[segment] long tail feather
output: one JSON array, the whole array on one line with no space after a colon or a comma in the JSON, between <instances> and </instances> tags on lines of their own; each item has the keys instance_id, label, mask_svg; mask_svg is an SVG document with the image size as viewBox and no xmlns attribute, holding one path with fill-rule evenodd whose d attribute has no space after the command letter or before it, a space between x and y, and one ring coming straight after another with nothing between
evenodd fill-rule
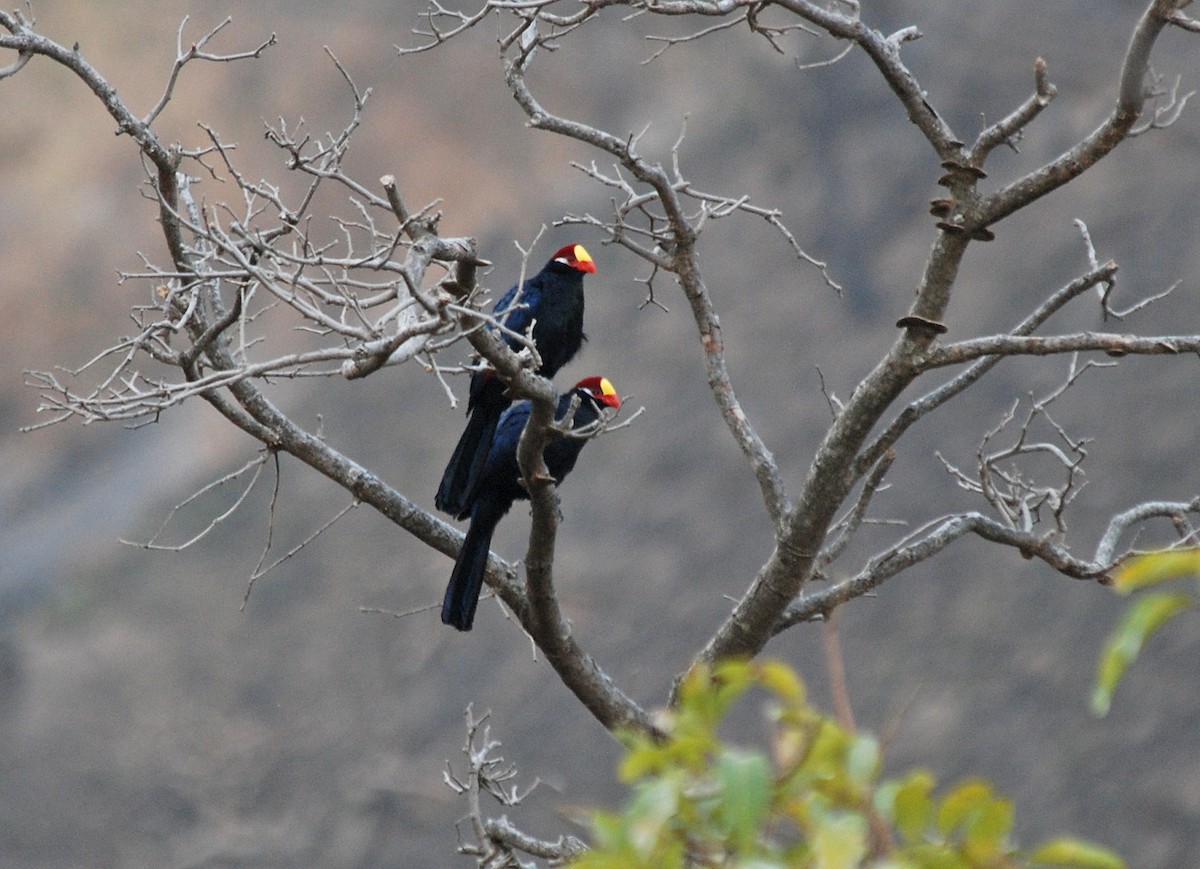
<instances>
[{"instance_id":1,"label":"long tail feather","mask_svg":"<svg viewBox=\"0 0 1200 869\"><path fill-rule=\"evenodd\" d=\"M476 407L472 412L445 470L435 498L435 504L438 509L459 519L465 518L468 498L487 458L500 413L485 405Z\"/></svg>"},{"instance_id":2,"label":"long tail feather","mask_svg":"<svg viewBox=\"0 0 1200 869\"><path fill-rule=\"evenodd\" d=\"M494 509L488 503L476 504L465 539L455 564L444 598L441 617L443 623L454 627L460 631L469 631L472 626L477 604L481 593L493 533L504 511Z\"/></svg>"}]
</instances>

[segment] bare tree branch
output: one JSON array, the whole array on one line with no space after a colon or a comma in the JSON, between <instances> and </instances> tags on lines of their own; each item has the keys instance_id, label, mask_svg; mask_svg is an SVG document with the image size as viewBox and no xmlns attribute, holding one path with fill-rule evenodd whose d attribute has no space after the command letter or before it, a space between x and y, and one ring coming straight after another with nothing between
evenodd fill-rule
<instances>
[{"instance_id":1,"label":"bare tree branch","mask_svg":"<svg viewBox=\"0 0 1200 869\"><path fill-rule=\"evenodd\" d=\"M354 500L349 503L302 541L291 548L283 555L277 558L264 568L263 564L270 549L270 542L265 546L259 561L248 580L241 606L243 610L249 600L255 583L264 576L294 556L312 543L350 512L359 506L360 501ZM272 504L272 513L275 508Z\"/></svg>"},{"instance_id":2,"label":"bare tree branch","mask_svg":"<svg viewBox=\"0 0 1200 869\"><path fill-rule=\"evenodd\" d=\"M1124 512L1113 518L1090 560L1075 557L1068 549L1047 536L1014 528L980 513L967 513L943 518L914 533L911 537L877 555L865 569L851 577L820 589L808 591L787 608L774 630L778 633L786 628L827 614L846 601L866 594L894 576L934 556L967 534L975 534L983 539L1015 549L1025 558L1038 558L1060 574L1075 579L1107 582L1107 575L1122 559L1135 551L1117 552L1117 540L1132 528L1154 518L1164 518L1176 521L1180 516L1200 514L1200 497L1189 502L1147 502Z\"/></svg>"},{"instance_id":3,"label":"bare tree branch","mask_svg":"<svg viewBox=\"0 0 1200 869\"><path fill-rule=\"evenodd\" d=\"M1076 145L1046 165L1009 184L984 199L978 210L978 224L984 226L994 223L1072 180L1105 156L1127 138L1143 111L1146 98L1144 83L1149 70L1151 54L1161 32L1191 0L1153 0L1146 7L1134 30L1125 56L1117 89L1117 104L1113 111L1095 130Z\"/></svg>"},{"instance_id":4,"label":"bare tree branch","mask_svg":"<svg viewBox=\"0 0 1200 869\"><path fill-rule=\"evenodd\" d=\"M877 450L859 465L858 455L869 433L890 406L917 377L931 368L1003 353L1047 354L1095 349L1139 353L1194 352L1200 345L1199 336L1158 339L1087 334L1045 339L1022 335L997 336L956 344L953 351L933 346L967 247L974 238L988 239L985 226L1056 188L1088 168L1125 138L1143 105L1141 86L1151 51L1169 13L1181 5L1181 0L1153 0L1136 27L1124 64L1117 110L1102 127L1048 166L976 204L975 183L984 173L956 155L960 146L929 105L911 75L900 65L898 48L854 21L837 20L828 11L790 0L781 4L834 35L854 39L870 56L950 170L942 181L951 189L950 212L961 207L957 222L943 221L907 318L903 335L859 385L829 429L811 465L799 497L782 522L775 549L729 617L702 650L699 661L758 652L776 629L782 614L813 573L821 546L836 512L860 474L877 461Z\"/></svg>"},{"instance_id":5,"label":"bare tree branch","mask_svg":"<svg viewBox=\"0 0 1200 869\"><path fill-rule=\"evenodd\" d=\"M142 120L142 125L149 126L156 120L171 99L180 74L185 66L193 60L201 60L213 62L229 62L246 59L258 59L266 49L276 44L276 36L273 32L270 37L253 50L231 54L213 54L203 51L207 44L232 22L231 16L226 18L185 50L183 46L184 40L183 34L190 16L185 16L181 22L177 32L176 59L164 91L158 102Z\"/></svg>"},{"instance_id":6,"label":"bare tree branch","mask_svg":"<svg viewBox=\"0 0 1200 869\"><path fill-rule=\"evenodd\" d=\"M1181 10L1190 4L1185 3L1179 6L1179 8L1168 16L1169 23L1184 30L1195 33L1200 33L1200 20L1192 18L1184 14Z\"/></svg>"},{"instance_id":7,"label":"bare tree branch","mask_svg":"<svg viewBox=\"0 0 1200 869\"><path fill-rule=\"evenodd\" d=\"M1039 57L1034 64L1035 91L1025 102L1006 117L981 132L970 154L967 165L982 166L991 151L1000 144L1008 143L1036 118L1050 103L1057 94L1057 89L1048 79L1046 60Z\"/></svg>"},{"instance_id":8,"label":"bare tree branch","mask_svg":"<svg viewBox=\"0 0 1200 869\"><path fill-rule=\"evenodd\" d=\"M1135 355L1174 355L1200 352L1200 335L1143 336L1088 332L1054 336L998 335L964 341L933 349L926 356L922 364L926 370L967 362L984 357L1024 355L1029 356L1040 356L1092 351L1102 351L1114 356Z\"/></svg>"},{"instance_id":9,"label":"bare tree branch","mask_svg":"<svg viewBox=\"0 0 1200 869\"><path fill-rule=\"evenodd\" d=\"M219 525L234 514L252 492L263 469L270 457L269 453L264 451L238 469L209 483L173 507L156 532L144 544L121 539L124 544L146 549L179 552L191 547L205 538ZM173 519L186 507L203 496L237 479L252 469L253 474L231 506L213 518L201 531L182 543L168 545L157 542Z\"/></svg>"},{"instance_id":10,"label":"bare tree branch","mask_svg":"<svg viewBox=\"0 0 1200 869\"><path fill-rule=\"evenodd\" d=\"M990 225L1073 180L1131 136L1176 122L1192 94L1150 72L1151 54L1164 27L1200 33L1183 0L1147 0L1125 55L1112 111L1093 132L1046 164L988 194L977 190L989 155L1041 118L1056 94L1043 60L1033 62L1033 92L968 146L958 138L900 55L921 31L908 25L888 35L863 21L858 2L827 4L802 0L487 0L468 13L431 0L418 45L400 54L432 50L495 18L505 82L531 126L600 153L575 165L610 196L611 215L565 215L560 223L590 225L649 265L647 304L659 304L654 281L670 273L689 305L717 410L755 478L775 536L774 549L695 660L756 654L776 632L822 615L971 534L1039 559L1069 578L1102 579L1125 554L1123 535L1161 517L1177 523L1188 540L1199 502L1146 501L1113 517L1091 560L1074 556L1065 544L1066 510L1080 490L1087 440L1069 434L1050 411L1053 402L1098 363L1072 359L1066 382L1019 414L1020 404L983 438L970 467L945 461L950 478L983 501L981 511L947 514L894 541L848 577L814 590L864 527L879 522L870 515L902 439L914 424L971 388L1004 358L1103 352L1112 356L1200 353L1200 336L1082 332L1036 335L1056 311L1096 287L1104 314L1121 318L1166 295L1150 296L1122 313L1109 306L1117 266L1101 262L1082 223L1089 267L1006 332L943 343L944 320L970 243L994 238ZM192 62L258 59L275 38L223 55L210 47L226 30L225 20L188 47L180 23L175 61L157 103L140 119L80 53L45 38L21 14L0 12L0 48L18 53L0 77L13 77L36 55L69 69L102 101L120 131L138 143L169 258L122 277L150 284L149 300L133 311L134 334L111 343L74 371L29 372L49 420L116 420L141 426L197 395L274 456L286 451L345 489L354 505L367 503L428 546L453 556L462 535L286 415L269 397L269 378L358 378L415 358L445 387L444 374L473 368L438 364L438 351L464 340L533 411L518 452L533 511L524 583L513 566L491 556L486 579L576 696L604 726L657 732L653 719L602 670L576 639L557 602L553 578L558 499L541 457L548 440L558 435L553 384L535 374L539 357L530 337L504 330L504 313L480 311L475 239L442 237L437 201L413 212L390 174L366 184L347 171L346 158L371 94L331 52L328 57L349 91L350 116L338 131L315 136L304 123L278 119L265 132L299 185L252 179L239 170L236 149L209 126L198 148L164 143L153 128ZM735 393L718 312L701 264L700 239L712 222L745 215L763 223L831 288L842 291L824 260L808 252L777 211L743 195L712 193L683 174L683 134L657 158L643 151L643 133L618 134L545 108L531 84L535 59L557 49L610 8L636 16L690 17L685 35L652 39L677 50L743 24L778 51L780 35L794 30L825 35L867 55L937 159L947 193L930 204L937 231L896 339L843 403L824 388L833 416L797 491L788 493L783 472ZM481 815L477 796L502 780L474 740L480 723L468 714L468 745L476 853L568 854ZM312 540L320 530L266 569L272 527L250 584ZM941 367L966 368L929 389L920 380ZM337 213L316 214L319 193L337 193ZM1054 469L1049 484L1027 472L1031 461ZM222 481L239 479L265 457ZM231 510L249 495L252 478Z\"/></svg>"},{"instance_id":11,"label":"bare tree branch","mask_svg":"<svg viewBox=\"0 0 1200 869\"><path fill-rule=\"evenodd\" d=\"M709 385L724 419L739 446L750 462L763 493L764 503L773 521L778 522L786 508L787 499L778 465L743 410L734 390L727 368L722 333L712 300L701 274L695 251L698 228L687 216L679 190L687 185L676 173L670 174L660 165L650 163L635 151L635 137L623 140L582 123L552 114L537 101L524 80L536 48L549 38L537 35L536 24L532 22L524 32L527 40L507 63L505 80L533 127L571 138L599 149L611 155L640 182L652 188L667 226L654 237L666 256L655 255L656 264L674 273L691 307L705 355ZM619 232L613 239L624 237Z\"/></svg>"},{"instance_id":12,"label":"bare tree branch","mask_svg":"<svg viewBox=\"0 0 1200 869\"><path fill-rule=\"evenodd\" d=\"M466 795L473 841L465 842L459 829L459 853L477 857L479 867L533 866L520 859L520 854L561 862L584 852L587 846L575 837L563 836L554 842L537 839L516 828L505 815L498 818L488 817L484 810L482 796L486 794L505 807L519 806L539 784L538 779L522 792L512 782L517 776L517 767L498 753L501 743L491 737L490 712L476 718L471 705L465 710L466 738L462 751L466 758L465 776L458 777L448 762L442 777L447 786L456 793Z\"/></svg>"},{"instance_id":13,"label":"bare tree branch","mask_svg":"<svg viewBox=\"0 0 1200 869\"><path fill-rule=\"evenodd\" d=\"M429 262L477 261L471 239L441 239L428 230L403 263L349 252L339 259L303 237L301 210L288 209L273 189L234 177L247 202L244 220L233 219L227 232L211 210L188 206L190 179L177 171L182 151L162 145L152 130L129 110L106 80L78 54L35 33L14 15L0 11L0 24L13 35L0 37L0 47L46 56L72 71L102 100L122 130L134 139L149 162L171 266L159 272L154 295L163 318L146 324L139 336L100 353L87 367L112 354L122 354L116 367L93 394L78 395L49 373L29 373L30 380L43 391L43 409L57 411L55 418L139 418L156 419L165 408L198 394L230 421L272 450L286 450L433 548L453 557L461 544L462 534L423 510L365 468L290 420L251 381L266 373L298 375L313 362L353 358L353 348L292 353L268 362L248 363L246 342L234 343L228 332L245 326L255 316L240 299L231 309L221 297L221 283L263 285L302 316L320 311L323 304L339 305L346 316L333 319L321 313L321 328L349 338L372 334L360 317L356 324L348 315L398 297L401 286L419 286ZM336 168L358 117L356 113L344 134L314 145L311 153L289 134L278 133L275 140L293 156L293 168L361 190ZM524 594L512 567L493 558L488 566L493 585L514 611L524 610ZM150 377L129 367L138 350L185 370L181 384ZM372 281L337 285L339 277L360 266L390 269L395 274L382 289ZM255 201L260 196L280 209L282 223L258 232L249 228L264 211ZM175 333L203 346L199 354L179 354L169 348ZM363 231L366 238L392 246L392 233L382 233L368 221ZM363 198L382 213L393 214L387 197L369 194ZM290 251L275 244L293 233L299 237ZM374 295L364 303L357 298L359 285ZM313 201L311 186L300 206ZM308 269L322 276L311 280L304 276ZM217 143L219 153L228 161L228 150Z\"/></svg>"},{"instance_id":14,"label":"bare tree branch","mask_svg":"<svg viewBox=\"0 0 1200 869\"><path fill-rule=\"evenodd\" d=\"M906 110L910 121L919 129L941 159L950 159L955 156L962 143L945 121L933 108L926 98L926 94L914 75L900 59L900 46L905 42L920 38L921 34L916 28L906 28L888 37L863 23L854 7L854 16L846 15L808 0L775 0L775 5L790 11L836 38L852 41L869 57Z\"/></svg>"},{"instance_id":15,"label":"bare tree branch","mask_svg":"<svg viewBox=\"0 0 1200 869\"><path fill-rule=\"evenodd\" d=\"M945 404L976 383L999 363L1003 356L982 357L955 377L908 405L879 436L864 448L853 469L855 476L861 476L917 421ZM1117 264L1110 262L1074 280L1053 293L1037 309L1011 330L1010 335L1020 336L1029 335L1042 325L1056 312L1090 288L1111 280L1117 270Z\"/></svg>"}]
</instances>

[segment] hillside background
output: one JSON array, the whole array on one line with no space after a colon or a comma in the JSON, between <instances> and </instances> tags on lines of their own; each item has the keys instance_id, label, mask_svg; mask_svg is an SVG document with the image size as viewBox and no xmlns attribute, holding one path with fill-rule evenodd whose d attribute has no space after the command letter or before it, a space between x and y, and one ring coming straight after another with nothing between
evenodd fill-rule
<instances>
[{"instance_id":1,"label":"hillside background","mask_svg":"<svg viewBox=\"0 0 1200 869\"><path fill-rule=\"evenodd\" d=\"M269 485L200 545L178 555L136 549L191 492L251 459L256 446L196 402L141 430L69 424L21 434L40 419L22 370L78 366L131 329L127 312L151 291L116 274L165 257L135 152L76 79L39 60L0 86L0 811L0 863L7 867L142 866L460 866L453 827L466 808L441 781L446 762L459 763L464 708L487 709L507 757L544 784L513 818L536 834L555 836L570 825L560 809L617 801L616 744L578 705L491 601L469 636L443 628L433 609L399 620L360 607L402 611L438 603L451 565L363 507L258 584L244 613L238 608L266 538ZM795 487L830 416L819 380L843 398L891 342L935 233L926 209L940 169L873 68L858 54L826 69L796 69L833 53L816 40L793 40L785 57L739 30L672 51L647 66L646 22L613 14L541 61L535 82L548 106L619 132L651 125L642 150L667 147L688 115L683 170L699 186L781 208L792 231L847 289L839 298L769 230L747 218L714 224L701 246L743 402ZM1068 830L1118 848L1136 868L1200 864L1200 633L1184 618L1155 640L1102 721L1086 708L1095 656L1124 603L1093 584L1071 582L1006 550L967 541L842 611L850 690L860 725L888 736L889 768L928 767L944 782L982 774L1015 799L1022 842ZM423 2L85 2L66 0L35 7L41 31L82 51L138 112L154 105L172 64L177 24L190 13L189 39L233 15L220 49L244 49L277 32L279 44L257 61L189 68L158 128L163 139L199 144L201 119L238 144L246 175L279 177L282 160L262 138L264 120L303 118L314 134L343 127L350 93L321 49L328 46L372 95L349 167L365 180L393 173L410 205L441 199L443 233L478 237L493 290L505 290L521 266L518 248L563 213L607 214L609 194L568 165L596 155L528 128L503 86L491 23L441 52L400 60ZM537 247L536 262L568 240L587 244L600 268L587 282L589 345L559 380L605 373L643 418L589 447L564 492L559 594L581 640L635 698L653 706L771 550L758 490L708 396L695 330L679 292L661 282L662 309L642 308L644 267L591 232L551 229ZM1200 324L1200 111L1190 110L1174 128L1133 141L1076 184L997 227L998 241L971 248L948 318L952 338L1000 330L1087 266L1073 218L1086 219L1101 256L1119 261L1118 307L1181 281L1174 297L1128 322L1138 332L1195 332ZM1126 0L863 2L864 17L886 32L916 23L926 36L903 51L936 106L967 137L1027 96L1034 57L1045 56L1060 95L1015 152L997 151L988 168L996 185L1041 163L1097 124L1111 104L1119 60L1140 5ZM1139 498L1187 499L1198 493L1196 359L1125 360L1056 405L1056 420L1075 436L1093 438L1071 534L1079 551L1090 551L1106 517ZM426 507L463 418L429 375L406 365L357 381L276 385L272 394L290 413ZM969 506L934 454L969 466L980 438L1016 400L1061 383L1066 361L1006 363L959 406L923 422L904 443L877 515L918 521ZM347 504L345 493L285 457L274 551L293 547ZM825 699L818 627L793 629L767 651L794 663ZM1197 39L1168 33L1156 67L1196 88ZM233 500L222 490L181 514L167 539L184 541ZM495 548L517 559L527 526L519 507L496 535ZM1062 330L1101 327L1096 305L1083 304L1054 322ZM200 188L211 201L232 194L208 180ZM883 545L897 531L883 527L863 542Z\"/></svg>"}]
</instances>

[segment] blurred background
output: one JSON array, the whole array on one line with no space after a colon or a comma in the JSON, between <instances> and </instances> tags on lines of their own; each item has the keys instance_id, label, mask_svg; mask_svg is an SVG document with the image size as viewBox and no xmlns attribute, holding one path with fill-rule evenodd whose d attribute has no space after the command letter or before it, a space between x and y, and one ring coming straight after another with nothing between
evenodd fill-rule
<instances>
[{"instance_id":1,"label":"blurred background","mask_svg":"<svg viewBox=\"0 0 1200 869\"><path fill-rule=\"evenodd\" d=\"M6 866L459 866L454 827L467 808L441 781L447 761L460 766L464 707L491 711L492 733L537 792L510 817L534 835L575 830L563 810L618 801L617 749L490 600L467 636L442 627L435 612L452 564L362 507L257 584L245 612L238 609L267 537L270 485L260 485L232 518L182 554L138 549L189 494L254 458L257 446L196 401L141 429L69 423L22 434L41 419L22 371L77 367L133 329L128 313L151 289L116 275L166 258L136 152L77 79L40 59L0 86L0 542L0 861ZM699 187L780 208L795 237L847 288L840 298L765 225L747 217L713 223L701 243L707 279L723 321L734 385L795 491L830 415L819 384L845 398L893 340L935 233L926 208L941 168L872 66L857 53L828 68L799 69L838 50L814 38L792 38L783 56L739 28L644 62L658 47L643 36L685 31L615 13L540 58L531 81L548 107L620 133L649 127L641 150L665 157L686 116L683 173ZM1194 866L1200 847L1200 636L1186 617L1155 638L1102 721L1086 711L1095 658L1125 601L981 541L968 540L842 610L849 688L860 725L887 737L889 771L926 766L943 782L981 774L1015 799L1021 842L1067 831L1111 845L1138 867ZM411 207L441 199L443 233L477 237L496 292L512 284L525 246L562 213L608 214L610 194L569 165L599 155L528 128L504 87L492 20L436 53L399 59L393 46L414 42L423 2L63 2L35 6L40 31L83 52L139 114L155 104L168 77L183 16L188 42L233 15L214 51L247 50L277 32L279 44L257 61L189 67L157 128L162 139L200 145L199 120L220 130L248 176L281 180L283 159L263 138L264 121L303 119L314 135L343 128L352 110L349 90L321 49L328 45L371 99L347 167L366 183L391 172ZM656 288L668 311L643 307L645 267L589 230L549 229L532 257L535 265L568 240L586 243L600 268L587 282L587 347L559 380L605 373L642 419L588 447L563 494L559 594L580 639L628 692L652 708L769 554L772 540L755 483L707 393L700 350L683 297L664 280ZM1087 221L1101 258L1119 261L1117 308L1181 282L1174 295L1123 324L1142 334L1197 332L1200 115L1190 110L1176 126L1133 140L1080 181L996 227L997 242L971 247L947 319L952 339L1003 330L1088 265L1074 218ZM1121 0L911 2L863 3L865 19L886 33L914 23L924 34L903 55L961 139L1008 112L1031 91L1033 59L1044 56L1060 95L1014 150L996 151L985 188L1037 167L1096 126L1111 106L1121 56L1142 4ZM1154 358L1089 372L1052 410L1071 437L1091 439L1068 542L1086 556L1110 515L1142 499L1191 499L1199 490L1195 359ZM355 381L280 383L269 394L294 417L427 508L462 419L435 380L411 365ZM1046 394L1066 378L1067 359L1005 363L955 406L921 422L904 441L876 516L917 522L976 504L945 473L937 454L969 470L979 441L1016 401ZM272 553L297 545L347 504L346 493L284 456ZM792 629L767 649L796 666L828 706L818 626ZM176 513L164 541L184 542L237 498L227 485ZM1155 69L1195 88L1197 37L1167 33ZM1102 327L1091 296L1051 322L1052 332ZM528 523L519 507L496 534L495 549L518 559ZM878 527L837 565L846 573L904 529ZM208 179L198 191L212 202L235 193ZM359 609L428 610L400 619Z\"/></svg>"}]
</instances>

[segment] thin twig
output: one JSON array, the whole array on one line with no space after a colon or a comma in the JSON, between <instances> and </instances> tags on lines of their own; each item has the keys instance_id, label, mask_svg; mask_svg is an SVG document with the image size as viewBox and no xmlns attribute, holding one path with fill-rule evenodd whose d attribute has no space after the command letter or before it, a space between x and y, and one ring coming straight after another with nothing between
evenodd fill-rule
<instances>
[{"instance_id":1,"label":"thin twig","mask_svg":"<svg viewBox=\"0 0 1200 869\"><path fill-rule=\"evenodd\" d=\"M241 467L207 484L174 506L156 532L145 542L137 542L121 539L123 544L153 551L181 552L201 541L227 519L232 516L250 495L270 455L269 451L264 451ZM238 478L251 469L255 472L230 506L212 519L202 530L181 544L167 545L156 542L179 512L201 497Z\"/></svg>"},{"instance_id":2,"label":"thin twig","mask_svg":"<svg viewBox=\"0 0 1200 869\"><path fill-rule=\"evenodd\" d=\"M258 565L248 580L240 609L244 609L248 601L254 585L258 580L295 555L314 541L322 534L328 530L348 513L359 506L361 502L355 498L325 523L265 568L261 568L262 562L269 550L265 549Z\"/></svg>"}]
</instances>

